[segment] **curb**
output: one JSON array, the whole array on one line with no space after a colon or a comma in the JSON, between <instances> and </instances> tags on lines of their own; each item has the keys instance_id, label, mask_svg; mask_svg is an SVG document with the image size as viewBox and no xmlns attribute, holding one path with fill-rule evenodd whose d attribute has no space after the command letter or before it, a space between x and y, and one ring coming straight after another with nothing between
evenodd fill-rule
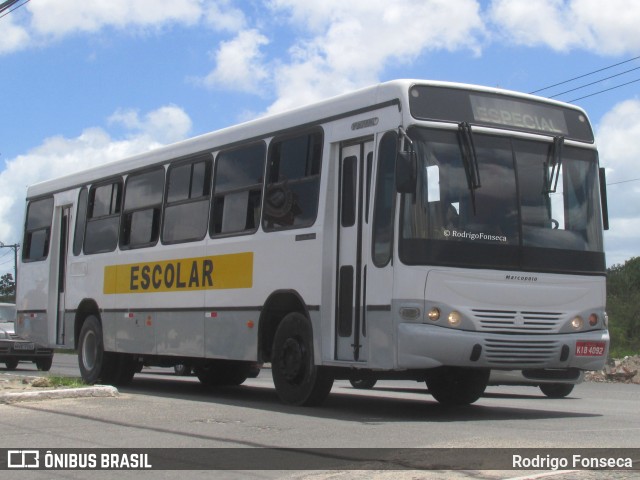
<instances>
[{"instance_id":1,"label":"curb","mask_svg":"<svg viewBox=\"0 0 640 480\"><path fill-rule=\"evenodd\" d=\"M119 396L119 392L116 387L105 385L95 385L97 386L87 387L35 391L17 392L12 392L0 394L0 404L9 404L26 401L57 399L70 398L103 397L115 397Z\"/></svg>"}]
</instances>

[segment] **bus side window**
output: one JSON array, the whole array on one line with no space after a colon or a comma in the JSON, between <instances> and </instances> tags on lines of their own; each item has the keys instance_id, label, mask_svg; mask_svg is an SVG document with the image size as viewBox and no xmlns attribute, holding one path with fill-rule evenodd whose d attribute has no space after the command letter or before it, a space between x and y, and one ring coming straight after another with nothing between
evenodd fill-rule
<instances>
[{"instance_id":1,"label":"bus side window","mask_svg":"<svg viewBox=\"0 0 640 480\"><path fill-rule=\"evenodd\" d=\"M210 236L237 233L246 233L255 231L258 227L260 217L266 150L264 142L260 142L236 149L222 152L216 157L215 168L212 210L210 225Z\"/></svg>"},{"instance_id":2,"label":"bus side window","mask_svg":"<svg viewBox=\"0 0 640 480\"><path fill-rule=\"evenodd\" d=\"M155 245L159 237L165 175L164 166L153 170L129 176L126 181L123 212L121 228L120 247L126 249L146 247Z\"/></svg>"},{"instance_id":3,"label":"bus side window","mask_svg":"<svg viewBox=\"0 0 640 480\"><path fill-rule=\"evenodd\" d=\"M53 197L32 201L28 205L23 246L22 257L24 261L37 261L46 259L48 255L53 211Z\"/></svg>"},{"instance_id":4,"label":"bus side window","mask_svg":"<svg viewBox=\"0 0 640 480\"><path fill-rule=\"evenodd\" d=\"M84 239L87 215L88 197L88 191L86 187L83 187L79 193L75 228L73 244L73 254L77 257L82 251L82 247Z\"/></svg>"},{"instance_id":5,"label":"bus side window","mask_svg":"<svg viewBox=\"0 0 640 480\"><path fill-rule=\"evenodd\" d=\"M374 264L379 267L385 267L391 259L393 243L393 224L396 194L395 185L395 160L397 149L397 136L395 132L387 132L382 138L379 145L377 176L375 186L375 191L372 236L372 256Z\"/></svg>"},{"instance_id":6,"label":"bus side window","mask_svg":"<svg viewBox=\"0 0 640 480\"><path fill-rule=\"evenodd\" d=\"M312 225L316 219L318 208L323 135L321 131L315 131L302 135L274 140L270 146L268 172L268 181L265 194L263 225L264 231L272 231L282 229L307 227Z\"/></svg>"},{"instance_id":7,"label":"bus side window","mask_svg":"<svg viewBox=\"0 0 640 480\"><path fill-rule=\"evenodd\" d=\"M170 166L167 175L167 190L165 202L164 218L162 230L162 241L167 244L202 240L207 232L207 220L209 212L209 203L211 188L211 154L207 153L188 162Z\"/></svg>"},{"instance_id":8,"label":"bus side window","mask_svg":"<svg viewBox=\"0 0 640 480\"><path fill-rule=\"evenodd\" d=\"M122 183L121 178L110 182L92 186L89 192L89 196L86 228L84 242L84 254L91 254L107 252L115 250L118 240L118 232L120 220L120 215L122 192Z\"/></svg>"}]
</instances>

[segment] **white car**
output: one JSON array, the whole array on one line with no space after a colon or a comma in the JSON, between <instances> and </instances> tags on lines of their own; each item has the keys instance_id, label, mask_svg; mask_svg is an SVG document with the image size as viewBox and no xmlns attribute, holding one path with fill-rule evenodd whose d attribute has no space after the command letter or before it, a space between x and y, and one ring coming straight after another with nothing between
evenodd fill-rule
<instances>
[{"instance_id":1,"label":"white car","mask_svg":"<svg viewBox=\"0 0 640 480\"><path fill-rule=\"evenodd\" d=\"M11 334L15 333L16 307L16 305L12 303L0 303L0 328Z\"/></svg>"}]
</instances>

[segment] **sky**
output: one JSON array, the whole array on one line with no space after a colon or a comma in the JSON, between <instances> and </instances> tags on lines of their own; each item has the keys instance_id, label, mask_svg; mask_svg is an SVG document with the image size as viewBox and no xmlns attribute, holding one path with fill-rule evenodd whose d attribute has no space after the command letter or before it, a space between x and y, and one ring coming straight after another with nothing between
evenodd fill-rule
<instances>
[{"instance_id":1,"label":"sky","mask_svg":"<svg viewBox=\"0 0 640 480\"><path fill-rule=\"evenodd\" d=\"M478 84L530 93L578 77L582 78L538 92L585 108L594 127L602 166L606 167L609 199L610 230L604 234L607 265L621 264L640 253L640 57L640 2L633 0L346 0L21 0L0 16L0 241L7 245L21 242L26 189L28 185L149 150L190 137L384 81L399 78L418 78ZM13 270L13 251L0 248L0 272Z\"/></svg>"}]
</instances>

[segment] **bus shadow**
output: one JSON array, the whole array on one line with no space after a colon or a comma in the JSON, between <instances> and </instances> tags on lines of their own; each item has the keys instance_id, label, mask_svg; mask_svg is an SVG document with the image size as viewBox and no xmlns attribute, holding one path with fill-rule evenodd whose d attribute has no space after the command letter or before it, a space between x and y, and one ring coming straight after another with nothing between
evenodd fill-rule
<instances>
[{"instance_id":1,"label":"bus shadow","mask_svg":"<svg viewBox=\"0 0 640 480\"><path fill-rule=\"evenodd\" d=\"M192 379L171 379L141 378L136 377L130 385L118 389L125 394L160 396L181 401L193 401L255 409L284 414L310 416L375 425L396 422L429 422L537 420L543 419L599 417L600 414L581 413L555 409L534 408L509 405L500 406L483 404L483 399L526 400L531 399L544 400L544 397L492 393L467 406L448 407L440 404L428 394L427 388L375 388L368 391L356 390L345 384L337 384L323 405L319 407L293 407L282 404L278 398L274 386L267 383L263 385L250 384L234 387L208 387ZM408 394L399 398L398 394ZM380 394L389 393L389 397Z\"/></svg>"}]
</instances>

